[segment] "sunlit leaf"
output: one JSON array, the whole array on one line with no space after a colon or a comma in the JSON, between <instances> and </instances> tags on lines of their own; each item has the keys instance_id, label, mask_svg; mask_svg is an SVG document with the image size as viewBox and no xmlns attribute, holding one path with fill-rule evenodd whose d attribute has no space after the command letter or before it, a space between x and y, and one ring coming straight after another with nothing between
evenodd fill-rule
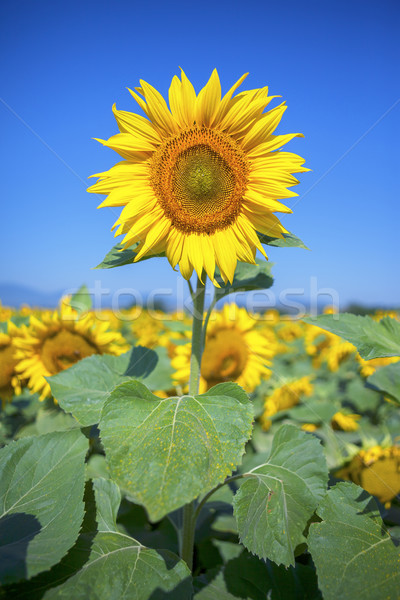
<instances>
[{"instance_id":1,"label":"sunlit leaf","mask_svg":"<svg viewBox=\"0 0 400 600\"><path fill-rule=\"evenodd\" d=\"M339 314L330 314L304 318L303 320L308 323L329 331L341 337L355 345L362 358L369 360L374 358L385 357L400 356L400 322L395 319L389 317L385 317L379 321L376 321L369 316L359 316L348 313L343 313Z\"/></svg>"},{"instance_id":2,"label":"sunlit leaf","mask_svg":"<svg viewBox=\"0 0 400 600\"><path fill-rule=\"evenodd\" d=\"M269 558L278 564L293 565L295 547L305 541L303 533L310 518L319 502L325 493L328 476L326 461L320 443L315 437L300 431L296 426L286 425L280 428L274 436L271 454L267 462L246 474L245 479L234 498L234 510L242 543L253 553L262 558Z\"/></svg>"},{"instance_id":3,"label":"sunlit leaf","mask_svg":"<svg viewBox=\"0 0 400 600\"><path fill-rule=\"evenodd\" d=\"M11 443L0 451L0 469L2 473L0 503L0 527L2 531L0 553L0 576L2 583L11 583L20 579L27 579L57 563L74 543L78 535L83 516L84 460L88 447L88 442L78 429L53 433L35 437L22 439Z\"/></svg>"},{"instance_id":4,"label":"sunlit leaf","mask_svg":"<svg viewBox=\"0 0 400 600\"><path fill-rule=\"evenodd\" d=\"M246 442L250 436L252 420L252 407L245 392L235 383L219 384L204 394L197 396L186 396L161 399L153 395L142 383L132 381L118 386L105 403L99 425L111 476L136 502L145 506L152 521L156 521L214 487L228 476L240 462Z\"/></svg>"},{"instance_id":5,"label":"sunlit leaf","mask_svg":"<svg viewBox=\"0 0 400 600\"><path fill-rule=\"evenodd\" d=\"M103 405L112 390L119 384L133 377L146 380L157 366L158 358L154 350L138 346L127 353L117 357L110 355L93 355L82 360L71 367L53 376L48 379L52 392L62 409L72 414L82 426L88 426L98 423Z\"/></svg>"},{"instance_id":6,"label":"sunlit leaf","mask_svg":"<svg viewBox=\"0 0 400 600\"><path fill-rule=\"evenodd\" d=\"M268 235L258 233L258 236L262 244L279 247L295 247L302 248L308 250L310 249L302 242L302 240L293 234L289 233L285 234L284 233L282 238L275 238L267 236Z\"/></svg>"},{"instance_id":7,"label":"sunlit leaf","mask_svg":"<svg viewBox=\"0 0 400 600\"><path fill-rule=\"evenodd\" d=\"M134 249L138 247L139 243L137 243L126 249L122 249L124 248L123 244L118 243L108 252L103 260L100 264L95 267L97 269L106 269L132 264L137 254ZM141 258L137 263L150 258L159 257L164 257L166 253L159 253L161 254L150 255L146 255Z\"/></svg>"},{"instance_id":8,"label":"sunlit leaf","mask_svg":"<svg viewBox=\"0 0 400 600\"><path fill-rule=\"evenodd\" d=\"M395 401L400 404L400 361L380 368L367 379L368 383L371 384L379 390L389 395Z\"/></svg>"},{"instance_id":9,"label":"sunlit leaf","mask_svg":"<svg viewBox=\"0 0 400 600\"><path fill-rule=\"evenodd\" d=\"M219 273L218 268L216 271L216 279L221 287L215 289L216 298L219 299L232 293L265 289L271 287L273 283L273 278L271 274L271 263L264 261L259 261L257 264L253 265L249 263L238 262L237 268L236 268L232 284L229 283L225 285Z\"/></svg>"},{"instance_id":10,"label":"sunlit leaf","mask_svg":"<svg viewBox=\"0 0 400 600\"><path fill-rule=\"evenodd\" d=\"M97 535L93 541L89 559L77 573L60 586L48 591L44 596L44 600L63 599L86 600L91 597L100 600L119 600L123 598L133 598L137 600L160 600L164 599L189 600L191 596L191 579L190 572L185 563L169 551L156 551L145 547L132 538L115 532L102 532Z\"/></svg>"},{"instance_id":11,"label":"sunlit leaf","mask_svg":"<svg viewBox=\"0 0 400 600\"><path fill-rule=\"evenodd\" d=\"M319 506L317 513L323 522L311 524L308 540L309 548L316 566L319 584L324 600L353 600L358 597L367 600L376 600L380 598L397 599L400 588L400 555L384 526L375 502L364 490L352 483L340 483L330 490Z\"/></svg>"}]
</instances>

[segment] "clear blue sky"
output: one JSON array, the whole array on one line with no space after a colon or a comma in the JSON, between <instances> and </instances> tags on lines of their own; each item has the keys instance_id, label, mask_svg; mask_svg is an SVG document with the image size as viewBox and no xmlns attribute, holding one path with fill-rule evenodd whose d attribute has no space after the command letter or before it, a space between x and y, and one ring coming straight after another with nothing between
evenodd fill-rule
<instances>
[{"instance_id":1,"label":"clear blue sky","mask_svg":"<svg viewBox=\"0 0 400 600\"><path fill-rule=\"evenodd\" d=\"M394 0L284 1L239 1L165 2L35 1L4 0L0 5L1 49L2 54L0 106L2 185L2 220L0 282L18 283L49 292L99 280L108 288L134 287L147 292L155 286L176 288L177 276L165 261L158 259L111 271L91 271L115 242L110 229L117 216L109 209L95 210L100 198L85 191L88 175L110 168L119 157L91 139L95 137L107 138L118 131L110 108L115 101L119 109L137 110L126 88L136 86L142 77L166 95L172 76L181 65L198 90L206 82L212 69L217 66L225 91L243 72L251 72L244 87L252 88L268 85L272 94L280 94L289 106L279 128L280 133L303 131L305 138L292 141L289 149L304 156L313 172L302 175L293 215L283 215L284 225L303 239L312 250L270 249L270 258L275 264L276 294L288 288L310 288L311 277L321 287L335 288L343 305L352 300L366 303L400 304L399 251L399 133L400 98L398 40L400 5Z\"/></svg>"}]
</instances>

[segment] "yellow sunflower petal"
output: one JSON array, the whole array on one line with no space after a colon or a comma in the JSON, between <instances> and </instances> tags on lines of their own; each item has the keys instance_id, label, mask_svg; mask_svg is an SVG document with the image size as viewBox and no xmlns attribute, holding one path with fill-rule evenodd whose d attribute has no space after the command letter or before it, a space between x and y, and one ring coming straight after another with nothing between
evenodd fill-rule
<instances>
[{"instance_id":1,"label":"yellow sunflower petal","mask_svg":"<svg viewBox=\"0 0 400 600\"><path fill-rule=\"evenodd\" d=\"M216 69L214 69L207 84L200 92L197 98L196 107L196 121L200 124L207 126L210 126L219 106L221 99L221 87L219 77Z\"/></svg>"},{"instance_id":2,"label":"yellow sunflower petal","mask_svg":"<svg viewBox=\"0 0 400 600\"><path fill-rule=\"evenodd\" d=\"M281 201L298 195L289 188L299 183L293 173L305 172L304 159L292 153L278 151L286 142L301 134L273 135L286 107L283 103L268 112L264 112L274 96L269 96L268 86L234 94L247 75L242 76L221 99L221 85L216 69L197 97L193 86L182 69L181 78L173 77L169 91L169 108L160 93L143 80L131 94L148 118L112 108L121 132L102 143L118 152L124 159L108 171L97 174L98 180L88 191L108 195L99 206L124 207L113 228L116 236L122 235L124 248L136 244L138 261L145 255L164 252L174 269L178 265L183 276L189 279L194 269L201 278L204 270L213 281L217 265L224 281L232 281L238 260L254 263L257 248L266 256L256 232L280 237L287 231L273 213L292 211Z\"/></svg>"}]
</instances>

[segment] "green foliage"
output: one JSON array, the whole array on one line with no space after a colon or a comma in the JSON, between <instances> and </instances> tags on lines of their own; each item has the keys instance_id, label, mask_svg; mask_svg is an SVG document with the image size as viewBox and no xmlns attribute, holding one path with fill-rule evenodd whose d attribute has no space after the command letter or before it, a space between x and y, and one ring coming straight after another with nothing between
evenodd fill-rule
<instances>
[{"instance_id":1,"label":"green foliage","mask_svg":"<svg viewBox=\"0 0 400 600\"><path fill-rule=\"evenodd\" d=\"M80 534L75 544L59 563L50 570L33 578L28 582L23 582L5 588L5 597L15 600L32 600L60 598L95 598L99 600L119 599L123 597L132 597L144 599L153 598L161 600L165 598L188 600L191 596L191 577L186 565L170 551L156 551L146 547L135 539L118 531L118 526L115 520L120 500L118 486L110 480L97 478L85 486L85 515Z\"/></svg>"},{"instance_id":2,"label":"green foliage","mask_svg":"<svg viewBox=\"0 0 400 600\"><path fill-rule=\"evenodd\" d=\"M365 383L355 352L349 356L336 355L337 346L318 346L326 337L323 332L310 343L305 325L283 321L256 324L279 348L271 366L272 374L255 389L250 399L236 383L221 384L201 395L159 398L148 390L159 390L166 394L174 387L169 349L135 347L123 356L93 355L49 379L57 404L50 398L42 402L26 390L0 411L0 463L3 475L6 510L0 522L1 577L0 598L39 600L57 598L96 598L100 600L127 598L186 600L192 597L192 579L188 567L177 555L188 557L181 549L190 502L195 515L194 592L197 600L319 600L365 598L398 598L398 552L388 533L399 543L398 499L393 498L391 508L384 507L383 521L370 497L352 484L340 484L327 493L327 459L333 477L365 443L389 445L398 434L400 423L398 406L384 400L384 395L399 402L399 364L379 368ZM379 322L362 319L362 343L367 353L386 352L397 344L397 327L390 319ZM242 290L261 289L273 283L267 262L256 265L239 264L233 285L217 291L216 298ZM275 389L305 376L311 376L311 394L276 395L276 413L269 416L273 424L256 421L251 441L252 416L262 417L266 400ZM188 322L170 322L166 315L161 328L163 337L170 330L172 344L187 343ZM331 419L337 411L361 415L352 431L344 431ZM392 458L387 471L380 470L389 490L397 486L395 462ZM128 340L134 339L128 323L120 324ZM357 318L350 335L359 335ZM314 423L314 434L302 432L300 427L311 429ZM81 311L89 309L81 302ZM86 465L83 460L89 446Z\"/></svg>"},{"instance_id":3,"label":"green foliage","mask_svg":"<svg viewBox=\"0 0 400 600\"><path fill-rule=\"evenodd\" d=\"M271 263L264 261L259 261L258 263L253 265L248 263L239 262L235 271L234 278L232 283L224 284L217 268L216 271L216 279L221 287L214 290L216 299L218 300L232 293L239 292L266 289L272 286L273 282L273 278L271 274Z\"/></svg>"},{"instance_id":4,"label":"green foliage","mask_svg":"<svg viewBox=\"0 0 400 600\"><path fill-rule=\"evenodd\" d=\"M112 480L98 477L98 478L93 479L93 487L95 499L96 511L97 528L99 532L117 532L117 527L116 520L121 501L121 496L119 488Z\"/></svg>"},{"instance_id":5,"label":"green foliage","mask_svg":"<svg viewBox=\"0 0 400 600\"><path fill-rule=\"evenodd\" d=\"M86 285L82 285L79 289L71 298L69 303L71 307L75 309L78 313L78 314L86 312L91 310L92 306L92 301L91 296L88 289Z\"/></svg>"},{"instance_id":6,"label":"green foliage","mask_svg":"<svg viewBox=\"0 0 400 600\"><path fill-rule=\"evenodd\" d=\"M191 581L190 572L185 563L168 551L159 552L144 547L134 539L119 533L108 532L99 534L95 537L88 561L77 574L67 580L64 584L49 591L44 596L44 600L62 599L87 600L90 592L89 598L95 598L99 600L119 600L124 597L139 600L161 600L166 599L187 600L191 599Z\"/></svg>"},{"instance_id":7,"label":"green foliage","mask_svg":"<svg viewBox=\"0 0 400 600\"><path fill-rule=\"evenodd\" d=\"M110 355L93 355L80 361L68 369L48 378L51 387L52 393L62 408L73 415L82 426L89 426L99 422L102 407L113 389L122 382L130 381L132 377L145 381L153 390L164 386L171 368L166 363L166 355L161 348L158 354L153 350L139 346L136 346L129 352L117 357Z\"/></svg>"},{"instance_id":8,"label":"green foliage","mask_svg":"<svg viewBox=\"0 0 400 600\"><path fill-rule=\"evenodd\" d=\"M139 242L126 249L125 250L123 244L118 243L109 251L101 263L94 268L99 269L108 269L126 265L128 264L132 264L137 254L134 250L139 246ZM150 255L146 255L141 258L138 262L151 258L158 257L165 257L165 252L160 254Z\"/></svg>"},{"instance_id":9,"label":"green foliage","mask_svg":"<svg viewBox=\"0 0 400 600\"><path fill-rule=\"evenodd\" d=\"M331 332L341 337L355 345L362 358L369 360L374 358L400 356L400 323L395 319L389 317L385 317L379 321L374 320L368 316L358 316L351 314L343 313L337 314L321 315L317 317L308 317L303 320L310 324L315 325Z\"/></svg>"},{"instance_id":10,"label":"green foliage","mask_svg":"<svg viewBox=\"0 0 400 600\"><path fill-rule=\"evenodd\" d=\"M244 475L246 479L235 496L234 501L234 510L242 543L252 552L263 558L269 558L278 564L293 565L296 546L306 541L303 533L312 514L325 493L328 476L326 462L319 442L316 438L298 430L293 426L288 425L280 428L274 436L271 454L267 462Z\"/></svg>"},{"instance_id":11,"label":"green foliage","mask_svg":"<svg viewBox=\"0 0 400 600\"><path fill-rule=\"evenodd\" d=\"M308 540L309 548L316 566L319 584L325 600L353 600L358 597L367 600L376 600L380 598L397 599L400 586L400 556L388 533L385 529L374 500L362 489L351 483L340 483L330 490L319 506L317 513L323 522L311 524Z\"/></svg>"},{"instance_id":12,"label":"green foliage","mask_svg":"<svg viewBox=\"0 0 400 600\"><path fill-rule=\"evenodd\" d=\"M274 238L266 235L258 233L258 236L262 244L267 245L279 247L295 247L302 248L308 250L310 249L302 242L302 240L293 234L289 233L285 234L284 233L282 238Z\"/></svg>"},{"instance_id":13,"label":"green foliage","mask_svg":"<svg viewBox=\"0 0 400 600\"><path fill-rule=\"evenodd\" d=\"M243 598L251 600L319 600L321 596L318 587L316 573L312 567L298 563L288 569L270 562L265 562L245 551L241 555L228 561L224 568L215 576L201 576L194 583L199 592L195 595L195 600L237 600L237 598Z\"/></svg>"},{"instance_id":14,"label":"green foliage","mask_svg":"<svg viewBox=\"0 0 400 600\"><path fill-rule=\"evenodd\" d=\"M234 383L219 384L204 394L197 396L186 396L164 399L157 398L140 382L132 381L117 386L104 405L100 422L101 437L112 477L136 502L145 506L151 520L155 522L168 513L184 505L224 480L241 460L246 442L250 438L252 419L252 407L245 392Z\"/></svg>"},{"instance_id":15,"label":"green foliage","mask_svg":"<svg viewBox=\"0 0 400 600\"><path fill-rule=\"evenodd\" d=\"M368 378L368 383L390 396L391 399L400 404L400 361L386 366L379 369Z\"/></svg>"},{"instance_id":16,"label":"green foliage","mask_svg":"<svg viewBox=\"0 0 400 600\"><path fill-rule=\"evenodd\" d=\"M41 436L23 439L11 443L0 451L0 467L2 474L0 505L0 525L3 532L1 546L0 575L2 583L10 583L30 577L55 565L74 543L78 535L83 516L84 461L88 446L87 441L80 431L75 429L70 431L51 433Z\"/></svg>"}]
</instances>

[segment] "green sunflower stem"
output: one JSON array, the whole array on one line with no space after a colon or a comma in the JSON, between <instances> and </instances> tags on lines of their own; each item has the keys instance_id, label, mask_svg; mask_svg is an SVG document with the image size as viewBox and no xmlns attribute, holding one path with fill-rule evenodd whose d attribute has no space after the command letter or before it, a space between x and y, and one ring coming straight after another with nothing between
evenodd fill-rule
<instances>
[{"instance_id":1,"label":"green sunflower stem","mask_svg":"<svg viewBox=\"0 0 400 600\"><path fill-rule=\"evenodd\" d=\"M196 291L193 295L192 343L190 369L189 395L194 395L198 394L199 390L201 359L203 350L203 323L205 292L205 283L203 284L200 278L198 278ZM193 566L193 557L195 530L196 523L195 512L195 503L192 502L183 507L183 517L180 555L191 571Z\"/></svg>"},{"instance_id":2,"label":"green sunflower stem","mask_svg":"<svg viewBox=\"0 0 400 600\"><path fill-rule=\"evenodd\" d=\"M199 390L201 360L203 349L203 334L202 336L204 308L205 292L206 287L199 278L198 278L196 291L193 298L193 311L192 334L192 343L190 369L189 390L189 395L193 395L198 394Z\"/></svg>"}]
</instances>

